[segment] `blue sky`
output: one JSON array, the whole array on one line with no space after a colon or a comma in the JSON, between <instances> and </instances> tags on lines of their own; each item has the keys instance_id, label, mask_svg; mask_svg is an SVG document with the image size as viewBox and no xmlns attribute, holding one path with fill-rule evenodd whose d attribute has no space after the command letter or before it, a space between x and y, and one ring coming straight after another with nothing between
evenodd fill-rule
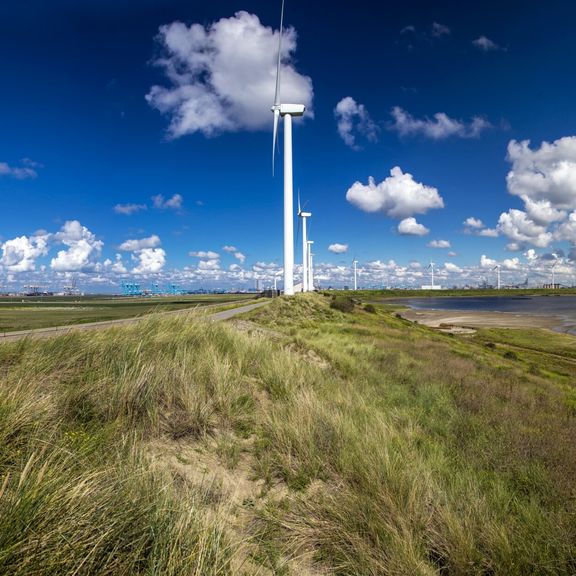
<instances>
[{"instance_id":1,"label":"blue sky","mask_svg":"<svg viewBox=\"0 0 576 576\"><path fill-rule=\"evenodd\" d=\"M117 290L122 280L179 284L183 287L248 287L270 283L282 266L282 164L271 178L271 125L280 2L215 0L187 2L172 0L27 1L0 4L0 50L3 86L0 92L0 291L33 282L56 290L75 275L85 290ZM287 98L299 99L310 107L306 119L294 121L295 186L313 214L311 226L319 282L324 286L349 284L351 258L358 258L362 285L418 285L428 283L425 268L433 259L443 285L494 282L493 266L502 265L503 281L547 281L552 264L561 283L574 284L576 250L576 78L570 69L576 58L576 39L571 31L576 5L567 1L448 2L408 1L307 2L287 0L282 86Z\"/></svg>"}]
</instances>

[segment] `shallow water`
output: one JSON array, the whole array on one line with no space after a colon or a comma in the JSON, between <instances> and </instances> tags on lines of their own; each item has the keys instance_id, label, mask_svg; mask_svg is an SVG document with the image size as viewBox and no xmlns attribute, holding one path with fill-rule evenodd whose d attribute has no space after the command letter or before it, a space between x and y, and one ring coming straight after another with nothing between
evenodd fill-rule
<instances>
[{"instance_id":1,"label":"shallow water","mask_svg":"<svg viewBox=\"0 0 576 576\"><path fill-rule=\"evenodd\" d=\"M498 312L506 312L519 314L542 315L558 319L557 330L570 333L576 335L576 296L519 296L515 297L442 297L402 299L394 300L412 308L423 310L446 310Z\"/></svg>"}]
</instances>

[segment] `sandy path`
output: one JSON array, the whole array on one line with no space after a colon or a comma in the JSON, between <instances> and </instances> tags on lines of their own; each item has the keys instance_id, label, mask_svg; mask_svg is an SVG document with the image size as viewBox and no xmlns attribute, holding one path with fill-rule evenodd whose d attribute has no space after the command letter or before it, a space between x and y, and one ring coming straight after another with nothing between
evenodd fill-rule
<instances>
[{"instance_id":1,"label":"sandy path","mask_svg":"<svg viewBox=\"0 0 576 576\"><path fill-rule=\"evenodd\" d=\"M75 331L81 331L103 329L114 326L133 324L141 321L152 316L164 316L179 315L194 312L199 312L208 311L210 306L190 308L179 310L145 315L131 318L87 323L30 330L8 332L0 333L0 343L7 341L13 341L28 337L41 338L46 338L69 333ZM255 303L224 311L206 315L206 318L213 321L223 321L235 316L265 305L268 301Z\"/></svg>"}]
</instances>

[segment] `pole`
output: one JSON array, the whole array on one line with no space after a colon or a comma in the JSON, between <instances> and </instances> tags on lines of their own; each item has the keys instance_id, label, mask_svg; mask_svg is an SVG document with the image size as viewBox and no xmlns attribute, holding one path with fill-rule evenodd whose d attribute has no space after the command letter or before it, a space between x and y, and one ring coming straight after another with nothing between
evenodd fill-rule
<instances>
[{"instance_id":1,"label":"pole","mask_svg":"<svg viewBox=\"0 0 576 576\"><path fill-rule=\"evenodd\" d=\"M293 276L294 256L293 233L293 176L292 153L292 118L289 113L284 116L284 137L285 141L284 150L284 294L289 296L294 294Z\"/></svg>"},{"instance_id":2,"label":"pole","mask_svg":"<svg viewBox=\"0 0 576 576\"><path fill-rule=\"evenodd\" d=\"M358 290L357 289L357 264L356 260L353 261L354 269L354 291Z\"/></svg>"},{"instance_id":3,"label":"pole","mask_svg":"<svg viewBox=\"0 0 576 576\"><path fill-rule=\"evenodd\" d=\"M434 287L434 266L435 265L431 264L431 285L433 289Z\"/></svg>"},{"instance_id":4,"label":"pole","mask_svg":"<svg viewBox=\"0 0 576 576\"><path fill-rule=\"evenodd\" d=\"M302 216L302 239L303 247L302 263L303 267L302 286L302 291L307 292L309 288L308 271L308 259L307 254L308 250L307 237L307 218Z\"/></svg>"},{"instance_id":5,"label":"pole","mask_svg":"<svg viewBox=\"0 0 576 576\"><path fill-rule=\"evenodd\" d=\"M314 291L314 284L313 263L313 254L311 250L312 246L310 246L310 252L309 257L310 255L309 268L309 291L312 292Z\"/></svg>"}]
</instances>

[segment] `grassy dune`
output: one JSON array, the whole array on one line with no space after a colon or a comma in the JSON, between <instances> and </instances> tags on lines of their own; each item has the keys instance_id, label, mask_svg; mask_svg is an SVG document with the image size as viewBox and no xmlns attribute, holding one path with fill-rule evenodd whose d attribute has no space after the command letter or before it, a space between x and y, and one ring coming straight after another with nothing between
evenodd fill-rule
<instances>
[{"instance_id":1,"label":"grassy dune","mask_svg":"<svg viewBox=\"0 0 576 576\"><path fill-rule=\"evenodd\" d=\"M0 574L360 574L573 574L576 570L576 530L574 479L576 475L576 397L569 365L574 359L573 338L556 335L558 346L538 345L538 330L529 339L486 330L466 341L409 324L382 308L370 313L359 307L347 314L331 309L327 297L312 295L275 301L235 327L182 318L151 318L135 326L0 346Z\"/></svg>"}]
</instances>

